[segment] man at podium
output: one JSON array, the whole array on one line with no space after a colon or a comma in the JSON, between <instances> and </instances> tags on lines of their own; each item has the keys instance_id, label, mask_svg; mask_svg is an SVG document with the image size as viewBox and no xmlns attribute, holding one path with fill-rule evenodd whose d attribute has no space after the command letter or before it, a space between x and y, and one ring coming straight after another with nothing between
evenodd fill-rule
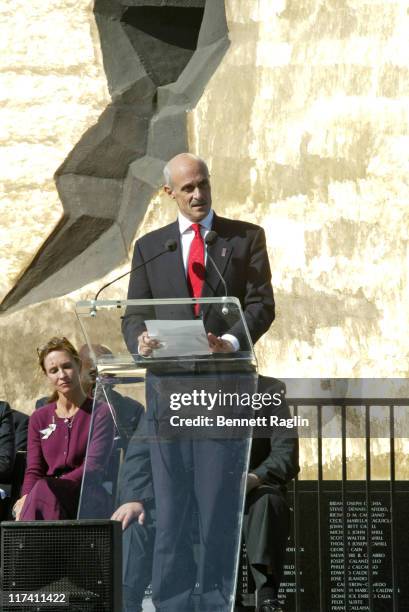
<instances>
[{"instance_id":1,"label":"man at podium","mask_svg":"<svg viewBox=\"0 0 409 612\"><path fill-rule=\"evenodd\" d=\"M215 267L207 256L208 250L225 282L228 294L239 299L253 344L268 330L274 319L274 303L270 267L266 247L264 229L251 223L218 217L212 208L211 187L208 169L204 161L194 155L183 153L173 158L165 168L165 190L171 198L175 200L179 209L177 221L147 234L136 242L132 265L136 270L131 274L127 299L210 297L225 296L225 287ZM123 317L123 333L130 353L148 356L158 344L157 340L149 338L141 315L136 314ZM240 350L240 338L223 332L223 320L211 320L214 313L210 312L206 325L210 347L213 352L230 352ZM160 252L169 239L175 241L177 248L171 251L167 251L145 265L143 264ZM206 237L210 231L215 232L216 238L214 244L206 246ZM200 317L200 308L196 307L191 317Z\"/></svg>"},{"instance_id":2,"label":"man at podium","mask_svg":"<svg viewBox=\"0 0 409 612\"><path fill-rule=\"evenodd\" d=\"M223 612L231 595L234 560L230 541L226 544L239 512L240 477L245 471L246 440L183 440L177 442L157 439L150 443L150 457L156 504L156 535L153 555L152 596L156 609L161 612L190 612L198 606L191 601L195 595L201 612ZM164 168L165 190L178 206L178 218L176 222L145 235L136 242L127 299L152 299L235 296L239 299L251 339L254 344L269 328L274 318L274 300L264 230L255 224L219 217L212 209L211 188L208 168L203 160L187 152L173 158ZM203 318L210 351L215 354L234 353L244 350L248 341L243 327L229 327L227 320L213 309L201 310L200 304L195 304L188 315L190 319ZM150 315L139 308L127 310L121 326L130 353L149 359L161 342L149 336L145 324ZM220 385L229 390L240 384L249 391L254 388L254 375L236 374L214 380L210 375L186 379L187 391L196 385ZM159 381L147 376L148 421L155 427L155 410L161 410L161 392L172 385L172 376L159 377ZM186 319L186 306L175 305L171 316L176 319ZM199 556L192 548L195 530L199 544ZM175 248L162 250L170 240ZM179 375L176 384L184 386ZM211 232L213 241L206 240Z\"/></svg>"}]
</instances>

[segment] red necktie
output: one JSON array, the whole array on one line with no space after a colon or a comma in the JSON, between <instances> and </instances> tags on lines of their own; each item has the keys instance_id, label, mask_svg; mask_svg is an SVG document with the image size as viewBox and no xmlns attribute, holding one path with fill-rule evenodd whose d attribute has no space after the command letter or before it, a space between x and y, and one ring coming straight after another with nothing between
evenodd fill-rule
<instances>
[{"instance_id":1,"label":"red necktie","mask_svg":"<svg viewBox=\"0 0 409 612\"><path fill-rule=\"evenodd\" d=\"M187 280L190 293L193 297L200 297L202 293L202 289L205 275L204 256L204 242L200 231L201 227L200 224L192 224L191 227L195 234L190 247L187 269ZM199 314L200 304L194 304L194 312L197 317Z\"/></svg>"}]
</instances>

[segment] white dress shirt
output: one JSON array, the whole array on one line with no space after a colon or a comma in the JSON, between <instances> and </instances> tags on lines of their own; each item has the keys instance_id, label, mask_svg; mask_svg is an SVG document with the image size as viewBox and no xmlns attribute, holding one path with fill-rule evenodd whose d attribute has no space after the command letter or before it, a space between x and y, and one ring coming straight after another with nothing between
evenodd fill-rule
<instances>
[{"instance_id":1,"label":"white dress shirt","mask_svg":"<svg viewBox=\"0 0 409 612\"><path fill-rule=\"evenodd\" d=\"M179 211L178 218L182 251L183 262L186 274L187 274L188 260L190 248L192 242L195 234L191 226L193 225L192 221L184 217ZM211 229L213 220L214 212L211 208L208 214L199 224L201 227L201 234L203 241ZM207 254L207 245L204 243L205 253L205 264L206 266Z\"/></svg>"}]
</instances>

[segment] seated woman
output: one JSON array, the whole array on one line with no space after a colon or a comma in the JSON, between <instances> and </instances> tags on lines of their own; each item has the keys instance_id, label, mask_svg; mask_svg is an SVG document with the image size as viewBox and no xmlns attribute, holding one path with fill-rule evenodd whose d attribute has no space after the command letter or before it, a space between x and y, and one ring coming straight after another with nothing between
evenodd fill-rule
<instances>
[{"instance_id":1,"label":"seated woman","mask_svg":"<svg viewBox=\"0 0 409 612\"><path fill-rule=\"evenodd\" d=\"M83 391L80 380L81 361L77 351L67 339L54 337L38 352L39 364L55 391L49 403L32 414L29 421L27 466L22 491L22 497L15 503L14 510L17 520L51 520L76 518L85 460L87 454L87 474L103 475L105 464L109 461L113 438L113 424L107 404L99 404L94 409L93 430L89 447L87 452L87 444L90 427L93 401Z\"/></svg>"}]
</instances>

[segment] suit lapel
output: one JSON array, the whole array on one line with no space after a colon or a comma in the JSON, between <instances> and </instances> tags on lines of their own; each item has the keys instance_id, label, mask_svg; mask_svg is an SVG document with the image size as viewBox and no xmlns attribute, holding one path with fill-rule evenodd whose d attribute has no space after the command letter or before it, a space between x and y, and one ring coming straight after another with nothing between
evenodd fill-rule
<instances>
[{"instance_id":1,"label":"suit lapel","mask_svg":"<svg viewBox=\"0 0 409 612\"><path fill-rule=\"evenodd\" d=\"M215 213L213 224L213 229L219 234L215 244L208 247L208 252L213 259L222 277L224 277L226 268L229 262L232 252L232 247L230 243L222 233L222 225ZM214 266L208 257L207 259L206 266L206 272L205 281L202 292L202 297L212 297L216 296L219 285L221 282L220 278Z\"/></svg>"},{"instance_id":2,"label":"suit lapel","mask_svg":"<svg viewBox=\"0 0 409 612\"><path fill-rule=\"evenodd\" d=\"M178 247L175 251L167 253L164 256L166 260L166 274L163 280L164 283L168 283L173 289L170 293L176 297L189 298L190 296L188 289L187 284L183 261L182 248L180 237L179 225L177 221L170 225L168 235L165 239L174 239L178 242Z\"/></svg>"}]
</instances>

